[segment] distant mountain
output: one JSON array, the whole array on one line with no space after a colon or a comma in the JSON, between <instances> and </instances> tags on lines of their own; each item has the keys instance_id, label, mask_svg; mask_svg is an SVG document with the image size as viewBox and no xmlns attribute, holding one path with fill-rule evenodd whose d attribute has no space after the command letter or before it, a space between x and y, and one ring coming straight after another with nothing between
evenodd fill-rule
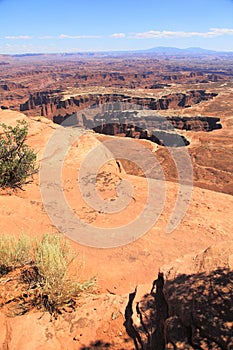
<instances>
[{"instance_id":1,"label":"distant mountain","mask_svg":"<svg viewBox=\"0 0 233 350\"><path fill-rule=\"evenodd\" d=\"M167 55L177 55L189 54L207 55L220 53L218 51L210 50L205 49L197 47L193 47L182 49L174 47L153 47L153 48L145 50L139 50L142 52L149 53L153 53Z\"/></svg>"},{"instance_id":2,"label":"distant mountain","mask_svg":"<svg viewBox=\"0 0 233 350\"><path fill-rule=\"evenodd\" d=\"M202 54L215 54L219 52L217 51L204 49L199 47L189 47L191 48L184 49L184 51L188 51L189 53Z\"/></svg>"},{"instance_id":3,"label":"distant mountain","mask_svg":"<svg viewBox=\"0 0 233 350\"><path fill-rule=\"evenodd\" d=\"M145 50L139 50L142 51L156 53L161 54L159 53L163 54L167 53L168 54L173 54L182 53L183 51L183 49L181 49L174 47L155 47Z\"/></svg>"}]
</instances>

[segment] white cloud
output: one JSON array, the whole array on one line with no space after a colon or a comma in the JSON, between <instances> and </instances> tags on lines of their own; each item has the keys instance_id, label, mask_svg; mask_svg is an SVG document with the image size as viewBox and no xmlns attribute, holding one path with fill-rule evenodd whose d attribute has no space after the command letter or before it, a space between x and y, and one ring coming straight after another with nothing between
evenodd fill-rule
<instances>
[{"instance_id":1,"label":"white cloud","mask_svg":"<svg viewBox=\"0 0 233 350\"><path fill-rule=\"evenodd\" d=\"M0 46L0 54L3 53L15 54L26 53L41 53L54 52L56 51L56 47L55 45L51 45L45 46L46 45L40 46L35 46L30 42L25 43L19 42L8 42L4 44L6 45Z\"/></svg>"},{"instance_id":2,"label":"white cloud","mask_svg":"<svg viewBox=\"0 0 233 350\"><path fill-rule=\"evenodd\" d=\"M211 28L210 31L216 35L233 35L233 29L229 28Z\"/></svg>"},{"instance_id":3,"label":"white cloud","mask_svg":"<svg viewBox=\"0 0 233 350\"><path fill-rule=\"evenodd\" d=\"M33 38L32 36L24 35L15 36L11 36L7 35L9 36L5 36L5 39L12 40L28 40Z\"/></svg>"},{"instance_id":4,"label":"white cloud","mask_svg":"<svg viewBox=\"0 0 233 350\"><path fill-rule=\"evenodd\" d=\"M43 35L45 36L39 36L38 39L46 40L49 39L53 39L56 37L48 35Z\"/></svg>"},{"instance_id":5,"label":"white cloud","mask_svg":"<svg viewBox=\"0 0 233 350\"><path fill-rule=\"evenodd\" d=\"M133 39L150 39L165 38L169 38L200 37L207 38L225 35L233 35L233 29L229 28L212 28L208 30L210 31L204 32L200 32L192 31L194 32L176 31L166 31L168 30L161 31L157 31L153 30L145 32L137 33L133 33L128 36L128 38Z\"/></svg>"},{"instance_id":6,"label":"white cloud","mask_svg":"<svg viewBox=\"0 0 233 350\"><path fill-rule=\"evenodd\" d=\"M125 36L125 33L115 33L109 36L112 38L118 38L116 39L121 38L125 38L126 34Z\"/></svg>"},{"instance_id":7,"label":"white cloud","mask_svg":"<svg viewBox=\"0 0 233 350\"><path fill-rule=\"evenodd\" d=\"M59 37L61 39L90 39L101 38L101 36L91 35L72 35L60 34Z\"/></svg>"}]
</instances>

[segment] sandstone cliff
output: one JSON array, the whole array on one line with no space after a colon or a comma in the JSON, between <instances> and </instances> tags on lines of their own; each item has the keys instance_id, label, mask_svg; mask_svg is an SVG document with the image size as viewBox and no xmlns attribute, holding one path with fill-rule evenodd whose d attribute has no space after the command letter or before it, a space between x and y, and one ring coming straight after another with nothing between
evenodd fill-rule
<instances>
[{"instance_id":1,"label":"sandstone cliff","mask_svg":"<svg viewBox=\"0 0 233 350\"><path fill-rule=\"evenodd\" d=\"M116 94L82 95L69 98L71 99L64 100L58 95L56 91L47 92L38 92L34 94L31 94L29 100L22 104L20 104L20 111L25 112L30 115L40 115L56 120L57 117L64 117L85 108L96 105L101 105L107 103L111 105L115 109L117 109L117 102L123 102L122 106L118 108L131 109L137 106L141 106L145 109L159 110L163 110L175 108L182 108L214 98L218 94L206 92L205 90L194 90L183 93L176 93L165 96L159 99L151 98L131 97L131 96Z\"/></svg>"}]
</instances>

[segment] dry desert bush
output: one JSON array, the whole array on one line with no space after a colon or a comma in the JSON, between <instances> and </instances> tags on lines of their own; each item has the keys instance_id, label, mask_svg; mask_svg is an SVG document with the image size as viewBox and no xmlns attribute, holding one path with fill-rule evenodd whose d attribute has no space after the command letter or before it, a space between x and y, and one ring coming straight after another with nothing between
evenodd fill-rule
<instances>
[{"instance_id":1,"label":"dry desert bush","mask_svg":"<svg viewBox=\"0 0 233 350\"><path fill-rule=\"evenodd\" d=\"M75 305L75 300L82 292L91 290L95 284L95 277L85 281L79 281L78 276L72 275L70 266L77 258L67 241L60 235L53 235L45 234L41 240L30 237L26 235L22 235L18 238L7 235L0 235L0 280L8 274L18 270L18 275L20 275L18 279L19 283L22 287L20 288L21 292L20 303L24 305L24 310L29 311L30 308L44 309L48 311L52 314L59 313L62 308L68 305ZM5 282L13 279L6 278Z\"/></svg>"}]
</instances>

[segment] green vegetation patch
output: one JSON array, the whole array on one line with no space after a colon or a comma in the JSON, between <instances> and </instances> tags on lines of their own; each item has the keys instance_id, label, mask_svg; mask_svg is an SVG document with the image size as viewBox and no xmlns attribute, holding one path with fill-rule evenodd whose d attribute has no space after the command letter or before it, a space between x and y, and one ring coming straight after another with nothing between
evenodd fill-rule
<instances>
[{"instance_id":1,"label":"green vegetation patch","mask_svg":"<svg viewBox=\"0 0 233 350\"><path fill-rule=\"evenodd\" d=\"M25 121L17 121L16 126L8 126L5 124L0 124L3 132L0 136L0 187L9 187L14 188L19 187L20 189L36 171L36 154L29 146L25 144L28 133L29 124Z\"/></svg>"}]
</instances>

